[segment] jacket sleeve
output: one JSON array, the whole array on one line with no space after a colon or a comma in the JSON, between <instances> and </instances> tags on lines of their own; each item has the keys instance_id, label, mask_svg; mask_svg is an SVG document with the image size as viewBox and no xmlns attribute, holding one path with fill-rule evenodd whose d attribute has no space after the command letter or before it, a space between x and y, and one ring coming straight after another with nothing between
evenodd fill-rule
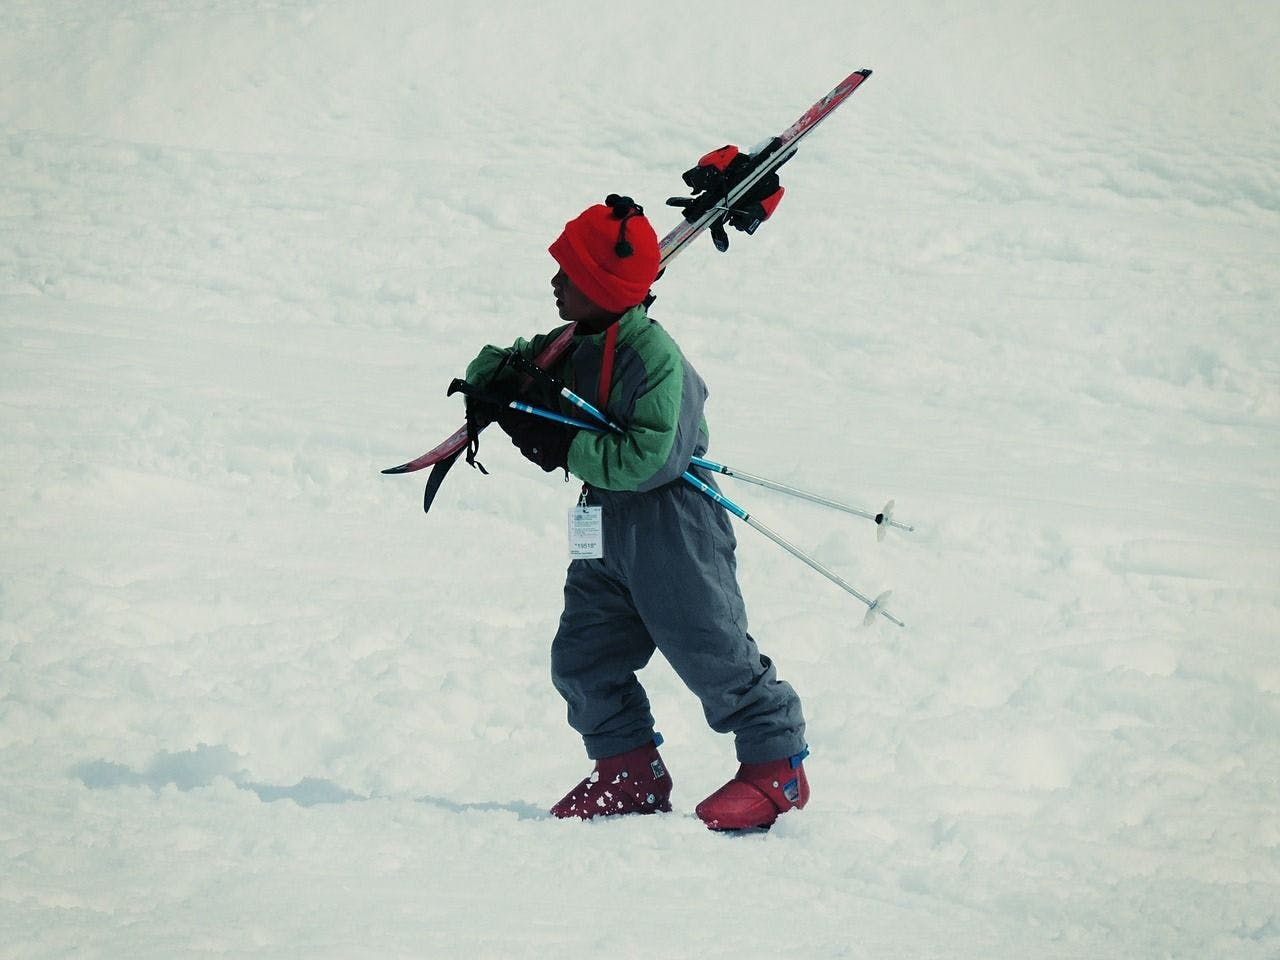
<instances>
[{"instance_id":1,"label":"jacket sleeve","mask_svg":"<svg viewBox=\"0 0 1280 960\"><path fill-rule=\"evenodd\" d=\"M509 366L503 369L503 362L509 353L516 351L531 362L564 328L560 327L548 333L537 335L531 339L519 338L510 348L502 348L495 345L486 345L467 367L465 379L474 386L500 393L509 386L513 395L517 392L515 388L520 381L520 374Z\"/></svg>"},{"instance_id":2,"label":"jacket sleeve","mask_svg":"<svg viewBox=\"0 0 1280 960\"><path fill-rule=\"evenodd\" d=\"M622 433L579 431L569 448L568 463L569 470L592 486L610 490L644 492L678 479L688 467L698 441L706 389L671 340L663 337L662 349L645 352L645 378Z\"/></svg>"}]
</instances>

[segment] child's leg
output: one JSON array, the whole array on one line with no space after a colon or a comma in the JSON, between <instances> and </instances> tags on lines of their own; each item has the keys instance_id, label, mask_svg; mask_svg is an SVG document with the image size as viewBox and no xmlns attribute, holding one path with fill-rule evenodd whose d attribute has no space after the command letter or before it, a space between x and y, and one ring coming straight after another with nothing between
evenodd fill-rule
<instances>
[{"instance_id":1,"label":"child's leg","mask_svg":"<svg viewBox=\"0 0 1280 960\"><path fill-rule=\"evenodd\" d=\"M565 585L565 607L552 648L552 679L567 703L569 724L582 735L588 756L593 759L619 755L654 740L654 724L647 695L634 674L649 662L655 646L625 591L605 570L602 562L577 560L571 563Z\"/></svg>"},{"instance_id":2,"label":"child's leg","mask_svg":"<svg viewBox=\"0 0 1280 960\"><path fill-rule=\"evenodd\" d=\"M708 724L718 732L734 732L738 759L747 763L765 762L794 755L805 749L803 716L799 698L789 684L780 680L770 659L762 654L747 629L746 613L736 578L735 541L726 513L689 486L678 485L664 491L657 509L635 520L645 525L629 569L629 586L633 601L653 641L688 687L700 698Z\"/></svg>"}]
</instances>

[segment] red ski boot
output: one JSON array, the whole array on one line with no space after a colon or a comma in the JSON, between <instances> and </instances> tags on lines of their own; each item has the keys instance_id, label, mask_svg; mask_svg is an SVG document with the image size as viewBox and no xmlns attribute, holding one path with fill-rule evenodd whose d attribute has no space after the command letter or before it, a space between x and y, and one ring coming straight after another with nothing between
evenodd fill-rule
<instances>
[{"instance_id":1,"label":"red ski boot","mask_svg":"<svg viewBox=\"0 0 1280 960\"><path fill-rule=\"evenodd\" d=\"M807 749L791 757L765 763L741 764L736 776L697 806L696 813L711 830L734 830L770 827L781 813L804 807L809 800L810 789L802 764L808 753Z\"/></svg>"},{"instance_id":2,"label":"red ski boot","mask_svg":"<svg viewBox=\"0 0 1280 960\"><path fill-rule=\"evenodd\" d=\"M672 787L672 781L656 748L662 742L661 736L656 734L653 742L619 755L597 759L594 772L551 808L552 815L561 819L576 818L588 820L598 816L668 812L672 809L669 800Z\"/></svg>"}]
</instances>

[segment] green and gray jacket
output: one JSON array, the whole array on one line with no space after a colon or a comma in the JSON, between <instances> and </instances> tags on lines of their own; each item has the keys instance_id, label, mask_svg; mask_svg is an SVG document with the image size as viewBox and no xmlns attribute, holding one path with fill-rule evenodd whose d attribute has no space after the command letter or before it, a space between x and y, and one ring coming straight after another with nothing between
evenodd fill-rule
<instances>
[{"instance_id":1,"label":"green and gray jacket","mask_svg":"<svg viewBox=\"0 0 1280 960\"><path fill-rule=\"evenodd\" d=\"M647 316L644 306L633 307L619 319L611 388L605 403L597 395L606 334L575 337L574 342L550 371L574 392L603 410L609 418L624 428L622 433L579 431L568 453L568 469L589 485L603 490L645 492L677 480L688 467L691 456L705 454L709 438L702 410L708 393L704 382L662 327ZM508 350L487 345L467 368L466 380L477 386L498 389L504 382L518 378L514 370L504 369L495 383L494 376ZM529 340L519 339L511 348L530 360L562 330L564 326ZM566 415L582 418L583 414L557 397L556 408Z\"/></svg>"}]
</instances>

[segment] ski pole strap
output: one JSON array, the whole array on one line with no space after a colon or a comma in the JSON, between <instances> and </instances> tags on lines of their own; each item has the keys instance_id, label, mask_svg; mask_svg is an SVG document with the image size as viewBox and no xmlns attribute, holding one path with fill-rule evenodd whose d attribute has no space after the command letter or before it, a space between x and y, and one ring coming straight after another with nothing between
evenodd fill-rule
<instances>
[{"instance_id":1,"label":"ski pole strap","mask_svg":"<svg viewBox=\"0 0 1280 960\"><path fill-rule=\"evenodd\" d=\"M465 449L467 464L479 470L482 474L488 475L487 469L476 458L479 445L479 434L482 428L476 418L475 402L496 402L464 379L455 378L448 387L447 396L451 396L455 393L462 393L466 399L465 412L465 423L467 442ZM434 469L429 481L425 509L429 508L430 500L434 497L433 480L437 488L448 470L448 466L439 471L439 480L436 479L437 474Z\"/></svg>"},{"instance_id":2,"label":"ski pole strap","mask_svg":"<svg viewBox=\"0 0 1280 960\"><path fill-rule=\"evenodd\" d=\"M488 475L488 471L476 458L478 452L480 427L475 417L474 408L470 403L466 405L466 427L467 433L466 462L472 467L478 469L483 475Z\"/></svg>"}]
</instances>

